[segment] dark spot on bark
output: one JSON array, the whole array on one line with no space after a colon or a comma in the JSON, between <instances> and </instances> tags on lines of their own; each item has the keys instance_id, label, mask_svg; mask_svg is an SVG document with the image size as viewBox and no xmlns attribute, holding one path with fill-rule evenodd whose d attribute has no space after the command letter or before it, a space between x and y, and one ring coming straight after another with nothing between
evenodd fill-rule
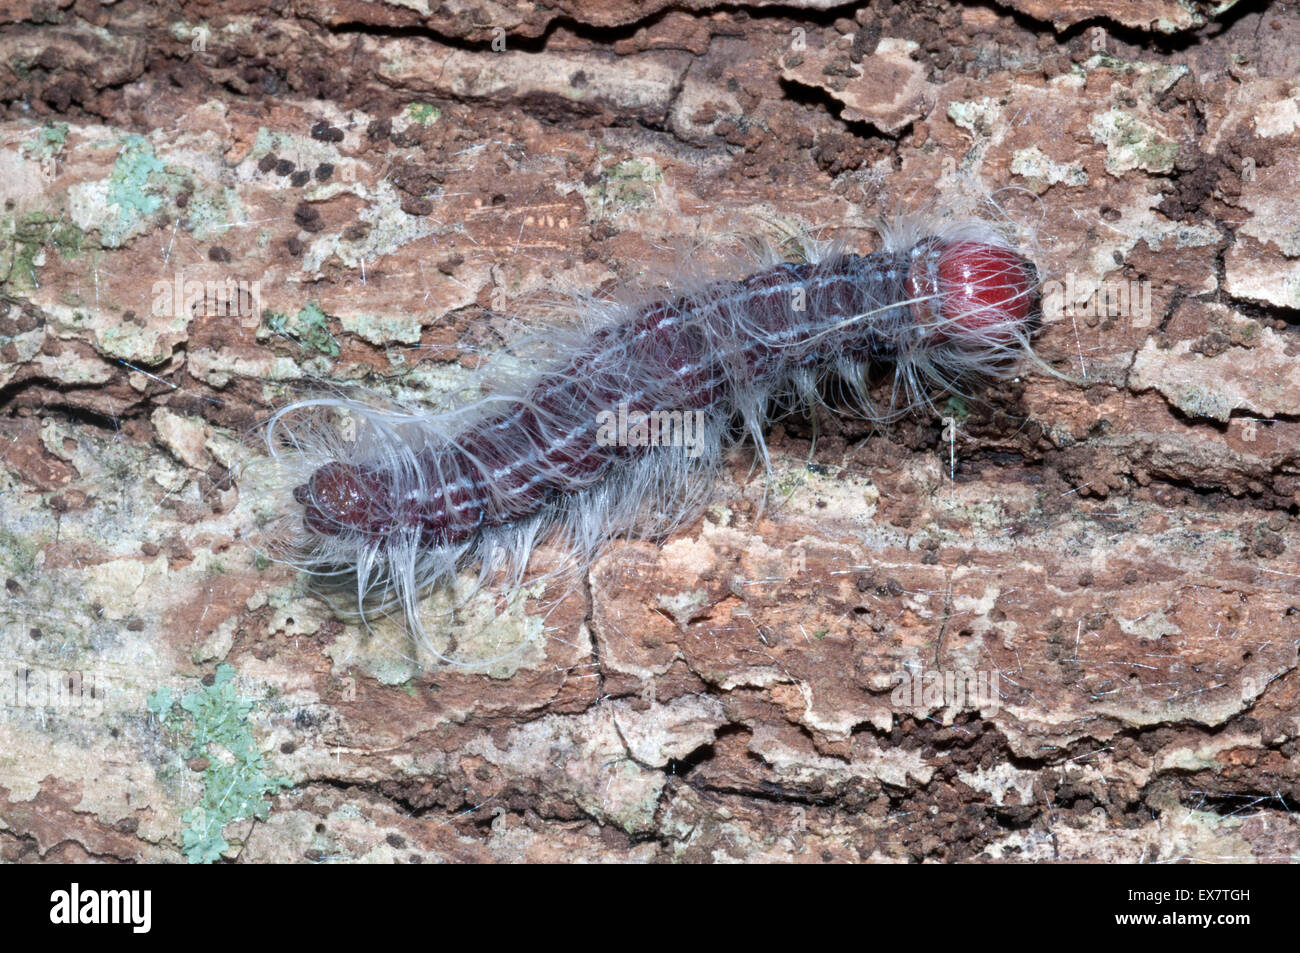
<instances>
[{"instance_id":1,"label":"dark spot on bark","mask_svg":"<svg viewBox=\"0 0 1300 953\"><path fill-rule=\"evenodd\" d=\"M324 226L318 210L314 207L306 203L299 203L294 212L294 220L301 228L309 232L316 232L321 230Z\"/></svg>"},{"instance_id":2,"label":"dark spot on bark","mask_svg":"<svg viewBox=\"0 0 1300 953\"><path fill-rule=\"evenodd\" d=\"M424 198L408 196L404 196L401 201L400 206L403 212L416 216L422 216L430 214L433 210L433 204L431 200Z\"/></svg>"}]
</instances>

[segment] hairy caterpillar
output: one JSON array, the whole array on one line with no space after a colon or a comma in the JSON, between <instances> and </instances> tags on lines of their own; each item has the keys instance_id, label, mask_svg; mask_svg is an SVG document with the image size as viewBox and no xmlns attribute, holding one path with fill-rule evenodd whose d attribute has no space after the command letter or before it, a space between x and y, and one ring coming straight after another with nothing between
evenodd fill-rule
<instances>
[{"instance_id":1,"label":"hairy caterpillar","mask_svg":"<svg viewBox=\"0 0 1300 953\"><path fill-rule=\"evenodd\" d=\"M289 541L296 565L354 589L358 605L400 610L421 636L416 606L420 594L477 564L480 585L505 573L506 586L519 585L535 545L544 538L558 542L582 566L613 534L665 534L705 501L725 450L748 435L766 463L765 427L781 411L816 401L824 378L839 377L862 415L879 422L931 401L933 393L968 378L1006 376L1029 348L1037 272L994 228L978 220L934 230L911 220L881 229L884 249L864 256L820 246L801 263L787 263L767 250L747 276L696 282L678 293L626 305L585 301L578 332L551 327L538 337L541 352L532 371L511 382L499 382L486 395L435 409L384 408L371 401L324 397L294 403L272 415L266 437L270 455L289 472L297 514ZM883 408L869 402L867 369L881 363L893 365L893 399ZM330 420L341 412L352 420L346 437Z\"/></svg>"}]
</instances>

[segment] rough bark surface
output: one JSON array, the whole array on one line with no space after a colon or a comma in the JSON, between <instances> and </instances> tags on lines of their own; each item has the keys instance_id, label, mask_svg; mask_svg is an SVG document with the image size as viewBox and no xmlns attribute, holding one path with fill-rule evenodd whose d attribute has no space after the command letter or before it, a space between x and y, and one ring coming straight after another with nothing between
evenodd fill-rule
<instances>
[{"instance_id":1,"label":"rough bark surface","mask_svg":"<svg viewBox=\"0 0 1300 953\"><path fill-rule=\"evenodd\" d=\"M188 2L0 1L0 349L0 855L9 860L921 860L1284 861L1298 857L1300 553L1300 16L1294 6L1150 0L1008 0L1007 4L763 2ZM257 555L266 515L242 471L250 433L273 406L324 386L358 382L411 400L440 391L510 332L496 316L551 288L605 288L644 277L708 236L825 226L868 250L871 219L928 199L943 203L974 181L1035 230L1047 292L1038 353L1079 385L1028 368L1018 381L954 405L950 423L919 414L884 432L826 414L772 432L775 472L765 481L741 452L706 515L660 544L615 542L575 590L464 611L435 634L463 656L520 650L486 672L454 671L414 652L394 625L366 633L311 596L296 574ZM244 321L209 300L173 301L168 286L257 280L263 313ZM925 674L996 673L996 696L963 700Z\"/></svg>"}]
</instances>

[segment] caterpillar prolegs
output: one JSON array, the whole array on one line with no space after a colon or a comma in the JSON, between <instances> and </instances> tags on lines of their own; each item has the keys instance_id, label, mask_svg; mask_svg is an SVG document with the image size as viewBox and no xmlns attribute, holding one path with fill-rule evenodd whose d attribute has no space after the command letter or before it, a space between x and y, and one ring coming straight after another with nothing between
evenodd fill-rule
<instances>
[{"instance_id":1,"label":"caterpillar prolegs","mask_svg":"<svg viewBox=\"0 0 1300 953\"><path fill-rule=\"evenodd\" d=\"M828 375L844 380L862 416L881 421L931 401L936 393L973 377L998 378L1014 372L1017 357L1028 350L1037 277L1034 268L994 228L977 221L929 235L910 225L884 230L884 250L862 255L832 249L799 264L768 257L746 276L699 282L679 293L579 314L580 333L556 328L540 335L542 357L534 371L471 401L432 410L382 407L369 401L328 397L301 401L277 411L266 430L270 454L295 475L292 561L319 576L348 581L361 607L376 602L402 611L418 628L417 599L428 587L453 583L459 572L477 565L481 582L504 577L506 585L519 585L536 543L548 538L582 564L615 534L665 534L707 500L725 451L748 436L766 461L765 428L777 414L816 400ZM869 402L867 370L881 364L893 366L893 399L883 408ZM326 418L341 411L351 419L351 434L341 434Z\"/></svg>"}]
</instances>

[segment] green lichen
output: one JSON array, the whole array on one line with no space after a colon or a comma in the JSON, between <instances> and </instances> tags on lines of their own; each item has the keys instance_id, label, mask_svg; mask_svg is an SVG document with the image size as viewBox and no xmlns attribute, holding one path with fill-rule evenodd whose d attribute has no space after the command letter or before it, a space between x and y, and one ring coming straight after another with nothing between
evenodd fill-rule
<instances>
[{"instance_id":1,"label":"green lichen","mask_svg":"<svg viewBox=\"0 0 1300 953\"><path fill-rule=\"evenodd\" d=\"M585 191L589 207L593 208L598 217L611 217L625 210L639 208L651 202L654 197L655 186L663 181L663 174L651 158L627 160L605 169L596 183Z\"/></svg>"},{"instance_id":2,"label":"green lichen","mask_svg":"<svg viewBox=\"0 0 1300 953\"><path fill-rule=\"evenodd\" d=\"M62 147L66 140L69 128L67 123L55 123L42 128L40 135L41 142L52 146L57 149Z\"/></svg>"},{"instance_id":3,"label":"green lichen","mask_svg":"<svg viewBox=\"0 0 1300 953\"><path fill-rule=\"evenodd\" d=\"M1117 72L1132 72L1137 69L1137 65L1123 60L1112 54L1103 51L1095 54L1085 65L1090 69L1110 69Z\"/></svg>"},{"instance_id":4,"label":"green lichen","mask_svg":"<svg viewBox=\"0 0 1300 953\"><path fill-rule=\"evenodd\" d=\"M441 115L441 111L433 105L425 103L411 103L407 108L407 116L412 121L424 125L437 121Z\"/></svg>"},{"instance_id":5,"label":"green lichen","mask_svg":"<svg viewBox=\"0 0 1300 953\"><path fill-rule=\"evenodd\" d=\"M170 687L162 686L148 695L146 701L148 711L163 722L165 726L172 730L176 729L176 724L172 710L173 702L173 697Z\"/></svg>"},{"instance_id":6,"label":"green lichen","mask_svg":"<svg viewBox=\"0 0 1300 953\"><path fill-rule=\"evenodd\" d=\"M230 846L222 833L227 824L252 817L265 819L271 809L267 797L290 785L288 777L268 778L263 760L247 723L255 702L240 697L233 686L234 668L224 663L217 668L213 682L183 696L176 704L170 689L164 686L147 696L147 708L169 730L188 738L187 760L202 759L208 763L203 770L203 791L199 804L183 813L183 851L191 863L214 863Z\"/></svg>"},{"instance_id":7,"label":"green lichen","mask_svg":"<svg viewBox=\"0 0 1300 953\"><path fill-rule=\"evenodd\" d=\"M67 194L71 218L85 231L97 231L103 248L118 248L159 220L183 192L187 197L179 224L201 241L211 241L226 233L232 224L248 217L233 189L209 180L195 170L182 164L167 162L155 154L153 144L142 136L131 134L117 141L117 155L109 175L102 180L79 182L69 187Z\"/></svg>"},{"instance_id":8,"label":"green lichen","mask_svg":"<svg viewBox=\"0 0 1300 953\"><path fill-rule=\"evenodd\" d=\"M58 153L66 143L69 127L67 123L54 123L43 127L38 131L35 141L23 145L23 151L28 158L38 162Z\"/></svg>"},{"instance_id":9,"label":"green lichen","mask_svg":"<svg viewBox=\"0 0 1300 953\"><path fill-rule=\"evenodd\" d=\"M232 223L244 218L244 211L235 189L205 183L195 188L187 204L182 225L203 242L218 239L228 231Z\"/></svg>"},{"instance_id":10,"label":"green lichen","mask_svg":"<svg viewBox=\"0 0 1300 953\"><path fill-rule=\"evenodd\" d=\"M970 415L970 411L965 402L959 397L955 395L950 395L945 402L943 409L943 415L958 420L964 419Z\"/></svg>"},{"instance_id":11,"label":"green lichen","mask_svg":"<svg viewBox=\"0 0 1300 953\"><path fill-rule=\"evenodd\" d=\"M81 252L84 241L84 232L61 215L57 216L38 211L29 213L16 220L10 219L1 224L5 235L0 240L0 260L7 260L8 266L0 277L0 284L11 282L17 287L31 290L39 285L37 270L44 262L43 252L53 248L65 259L69 259Z\"/></svg>"},{"instance_id":12,"label":"green lichen","mask_svg":"<svg viewBox=\"0 0 1300 953\"><path fill-rule=\"evenodd\" d=\"M329 317L315 303L310 303L295 316L291 316L267 311L264 321L265 328L272 333L287 336L310 348L332 357L338 356L340 352L339 345L329 329Z\"/></svg>"},{"instance_id":13,"label":"green lichen","mask_svg":"<svg viewBox=\"0 0 1300 953\"><path fill-rule=\"evenodd\" d=\"M155 155L151 144L141 136L133 134L127 136L109 178L107 202L118 206L118 226L123 234L141 219L156 212L162 205L166 189L157 182L150 184L151 177L162 174L166 164Z\"/></svg>"},{"instance_id":14,"label":"green lichen","mask_svg":"<svg viewBox=\"0 0 1300 953\"><path fill-rule=\"evenodd\" d=\"M29 539L25 539L4 528L0 528L0 564L9 574L19 577L27 575L33 571L40 546Z\"/></svg>"},{"instance_id":15,"label":"green lichen","mask_svg":"<svg viewBox=\"0 0 1300 953\"><path fill-rule=\"evenodd\" d=\"M1166 174L1173 170L1179 146L1157 129L1134 116L1117 109L1094 115L1089 124L1089 130L1095 140L1107 146L1106 168L1108 172L1117 176L1133 169L1141 169L1151 173Z\"/></svg>"}]
</instances>

